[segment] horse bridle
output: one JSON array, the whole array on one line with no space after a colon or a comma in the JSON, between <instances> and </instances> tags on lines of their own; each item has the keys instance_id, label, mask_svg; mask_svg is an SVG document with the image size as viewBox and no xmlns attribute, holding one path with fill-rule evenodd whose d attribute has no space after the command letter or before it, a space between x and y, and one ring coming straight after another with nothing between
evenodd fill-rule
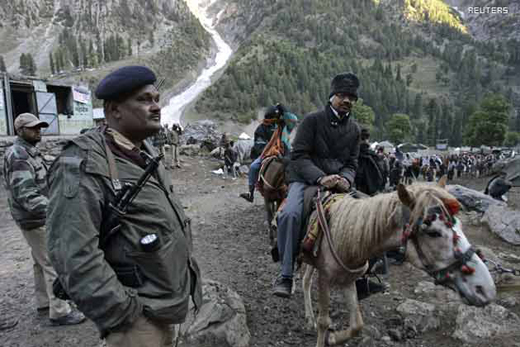
<instances>
[{"instance_id":1,"label":"horse bridle","mask_svg":"<svg viewBox=\"0 0 520 347\"><path fill-rule=\"evenodd\" d=\"M401 244L404 249L404 253L406 257L408 241L412 241L417 252L418 257L425 271L434 279L434 284L445 284L449 282L453 282L453 277L452 272L458 268L465 274L470 275L474 273L475 269L468 264L475 253L482 258L481 252L474 249L471 245L464 253L458 246L458 242L460 238L455 229L456 220L453 215L447 215L441 210L440 214L435 211L429 214L424 218L419 218L412 226L409 222L411 212L409 208L403 205L403 218L406 222L404 223ZM427 258L418 240L418 234L422 229L426 229L430 224L438 218L448 227L453 231L453 236L452 240L454 248L454 254L455 262L443 268L438 269L434 269L432 265L426 262Z\"/></svg>"}]
</instances>

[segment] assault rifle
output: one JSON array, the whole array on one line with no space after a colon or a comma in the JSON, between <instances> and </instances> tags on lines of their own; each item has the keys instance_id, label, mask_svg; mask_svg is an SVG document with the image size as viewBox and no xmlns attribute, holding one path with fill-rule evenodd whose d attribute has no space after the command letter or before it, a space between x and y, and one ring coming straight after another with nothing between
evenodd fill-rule
<instances>
[{"instance_id":1,"label":"assault rifle","mask_svg":"<svg viewBox=\"0 0 520 347\"><path fill-rule=\"evenodd\" d=\"M102 250L110 238L118 232L121 228L120 218L126 214L128 206L136 197L145 185L154 172L157 170L158 166L164 155L161 154L155 158L148 156L149 161L144 172L135 184L125 182L123 186L116 196L113 203L108 204L110 210L108 216L103 223L101 229L101 236L99 246ZM58 277L53 283L53 292L56 297L62 300L71 300L68 294L64 289Z\"/></svg>"},{"instance_id":2,"label":"assault rifle","mask_svg":"<svg viewBox=\"0 0 520 347\"><path fill-rule=\"evenodd\" d=\"M145 171L135 184L127 182L124 183L121 189L117 194L114 201L109 204L110 211L108 217L102 226L101 231L100 248L104 248L110 238L118 232L121 227L120 218L126 214L128 207L142 189L152 175L157 169L160 162L165 155L161 154L154 158L152 157L147 158L149 161Z\"/></svg>"}]
</instances>

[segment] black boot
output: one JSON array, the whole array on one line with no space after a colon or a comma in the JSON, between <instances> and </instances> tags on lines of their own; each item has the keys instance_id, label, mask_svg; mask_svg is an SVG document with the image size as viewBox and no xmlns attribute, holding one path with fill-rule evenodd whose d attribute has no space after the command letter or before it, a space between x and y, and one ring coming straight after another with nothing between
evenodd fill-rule
<instances>
[{"instance_id":1,"label":"black boot","mask_svg":"<svg viewBox=\"0 0 520 347\"><path fill-rule=\"evenodd\" d=\"M249 188L249 193L244 193L240 194L240 198L241 197L250 202L253 203L254 199L254 193L255 187L254 185L250 185Z\"/></svg>"}]
</instances>

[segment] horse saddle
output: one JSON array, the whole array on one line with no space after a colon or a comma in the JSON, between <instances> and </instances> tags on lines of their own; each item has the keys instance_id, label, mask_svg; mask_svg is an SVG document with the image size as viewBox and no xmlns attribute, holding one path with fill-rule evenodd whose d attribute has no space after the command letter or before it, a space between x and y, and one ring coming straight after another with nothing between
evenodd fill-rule
<instances>
[{"instance_id":1,"label":"horse saddle","mask_svg":"<svg viewBox=\"0 0 520 347\"><path fill-rule=\"evenodd\" d=\"M305 253L311 254L315 257L321 241L322 232L319 220L320 217L317 210L319 186L309 186L304 193L304 222L302 230L305 232L301 246L301 250ZM330 206L334 203L344 198L347 194L352 196L354 198L366 198L370 196L354 189L353 189L348 193L334 193L328 190L321 192L319 196L321 205L324 213L322 223L328 223Z\"/></svg>"}]
</instances>

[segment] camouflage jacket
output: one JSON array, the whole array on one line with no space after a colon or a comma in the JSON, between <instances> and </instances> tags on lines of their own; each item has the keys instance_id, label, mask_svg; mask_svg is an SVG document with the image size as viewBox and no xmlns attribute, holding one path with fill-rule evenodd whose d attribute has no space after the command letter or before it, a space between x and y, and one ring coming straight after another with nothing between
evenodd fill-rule
<instances>
[{"instance_id":1,"label":"camouflage jacket","mask_svg":"<svg viewBox=\"0 0 520 347\"><path fill-rule=\"evenodd\" d=\"M141 314L153 320L170 324L183 323L187 314L190 295L198 308L201 304L201 284L199 267L192 255L191 227L162 164L128 207L126 214L120 217L121 229L100 249L99 239L104 237L103 222L110 212L109 203L114 201L115 194L108 166L105 135L99 131L92 131L69 141L49 171L50 200L47 217L48 245L50 259L65 290L83 313L95 323L103 336L128 326ZM135 184L145 169L113 152L120 181ZM160 242L159 248L146 252L141 245L141 239L148 234L156 234ZM145 140L144 150L153 156L158 154Z\"/></svg>"},{"instance_id":2,"label":"camouflage jacket","mask_svg":"<svg viewBox=\"0 0 520 347\"><path fill-rule=\"evenodd\" d=\"M5 186L8 193L8 202L12 216L15 221L22 229L29 230L45 225L46 210L48 204L46 179L47 167L38 148L18 137L5 153L4 160L3 174L5 181Z\"/></svg>"}]
</instances>

